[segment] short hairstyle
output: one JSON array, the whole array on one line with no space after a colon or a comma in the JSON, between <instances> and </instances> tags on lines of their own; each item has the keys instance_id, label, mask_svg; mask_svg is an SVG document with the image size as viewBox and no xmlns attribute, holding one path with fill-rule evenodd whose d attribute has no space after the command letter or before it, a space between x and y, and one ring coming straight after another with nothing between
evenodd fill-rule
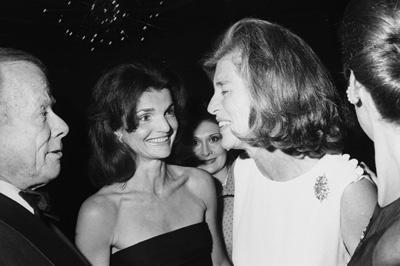
<instances>
[{"instance_id":1,"label":"short hairstyle","mask_svg":"<svg viewBox=\"0 0 400 266\"><path fill-rule=\"evenodd\" d=\"M47 78L47 69L43 62L39 59L33 55L27 52L11 48L6 48L0 47L0 66L5 63L16 62L28 62L33 64L40 69ZM0 75L0 124L9 123L12 119L9 113L9 105L7 99L4 99L3 88L5 78L1 72Z\"/></svg>"},{"instance_id":2,"label":"short hairstyle","mask_svg":"<svg viewBox=\"0 0 400 266\"><path fill-rule=\"evenodd\" d=\"M146 59L136 59L123 62L111 68L104 72L97 82L93 90L92 97L92 102L89 111L89 137L91 142L90 177L93 184L99 187L116 183L124 183L130 179L134 174L136 170L135 155L134 151L126 144L120 142L116 137L114 132L122 127L129 132L135 131L138 125L138 119L136 115L137 106L143 93L153 90L158 91L167 88L170 92L175 106L175 110L178 122L182 122L184 105L185 105L186 95L182 82L178 75L163 64L154 60Z\"/></svg>"},{"instance_id":3,"label":"short hairstyle","mask_svg":"<svg viewBox=\"0 0 400 266\"><path fill-rule=\"evenodd\" d=\"M356 0L350 2L345 11L339 31L340 39L342 46L342 60L345 77L348 79L352 70L357 81L361 83L371 95L379 113L386 121L400 125L400 2L397 0Z\"/></svg>"},{"instance_id":4,"label":"short hairstyle","mask_svg":"<svg viewBox=\"0 0 400 266\"><path fill-rule=\"evenodd\" d=\"M270 150L279 149L290 155L297 156L308 156L312 158L319 158L328 153L332 154L340 153L343 147L343 122L340 113L340 99L327 70L312 49L299 37L287 29L277 24L253 18L247 18L239 21L233 25L223 34L214 51L203 60L203 68L212 78L218 61L228 54L238 54L239 59L236 63L238 73L245 79L248 88L251 103L250 110L249 126L254 133L250 136L238 136L254 147L262 147Z\"/></svg>"}]
</instances>

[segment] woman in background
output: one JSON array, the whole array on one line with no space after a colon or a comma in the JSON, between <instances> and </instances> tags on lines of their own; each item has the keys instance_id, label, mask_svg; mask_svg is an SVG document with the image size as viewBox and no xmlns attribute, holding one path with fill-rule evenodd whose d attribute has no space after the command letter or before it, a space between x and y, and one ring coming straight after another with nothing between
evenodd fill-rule
<instances>
[{"instance_id":1,"label":"woman in background","mask_svg":"<svg viewBox=\"0 0 400 266\"><path fill-rule=\"evenodd\" d=\"M219 220L222 230L225 246L229 257L232 258L232 231L233 213L234 191L234 181L231 169L232 163L240 151L227 151L221 146L222 136L219 129L218 123L213 115L208 113L204 104L198 103L191 103L188 110L189 116L188 123L183 135L183 142L187 152L180 153L188 155L181 159L181 164L196 167L204 170L208 172L214 177L216 181L218 204L218 214Z\"/></svg>"},{"instance_id":2,"label":"woman in background","mask_svg":"<svg viewBox=\"0 0 400 266\"><path fill-rule=\"evenodd\" d=\"M141 60L132 60L121 64L106 71L99 79L94 89L90 114L90 129L89 134L92 146L92 152L90 169L92 183L102 188L84 202L79 213L76 231L76 244L93 265L133 265L137 266L178 265L208 266L215 265L231 265L224 253L217 223L217 209L215 188L212 177L207 173L196 169L167 164L166 159L170 154L177 132L185 100L185 94L179 77L159 63Z\"/></svg>"},{"instance_id":3,"label":"woman in background","mask_svg":"<svg viewBox=\"0 0 400 266\"><path fill-rule=\"evenodd\" d=\"M342 45L342 57L345 75L348 81L348 98L350 103L354 105L358 120L362 128L374 144L375 156L375 162L377 173L378 204L362 240L350 262L349 265L400 265L400 0L356 0L350 2L344 14L340 31L340 37Z\"/></svg>"}]
</instances>

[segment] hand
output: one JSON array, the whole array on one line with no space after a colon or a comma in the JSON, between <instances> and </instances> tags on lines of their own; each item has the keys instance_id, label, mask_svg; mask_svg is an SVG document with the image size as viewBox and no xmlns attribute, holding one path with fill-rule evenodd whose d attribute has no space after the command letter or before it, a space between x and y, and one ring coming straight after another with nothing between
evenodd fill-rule
<instances>
[{"instance_id":1,"label":"hand","mask_svg":"<svg viewBox=\"0 0 400 266\"><path fill-rule=\"evenodd\" d=\"M363 167L364 173L363 175L368 175L372 181L376 184L377 184L377 177L375 173L363 162L359 162L361 163L359 164L362 169Z\"/></svg>"}]
</instances>

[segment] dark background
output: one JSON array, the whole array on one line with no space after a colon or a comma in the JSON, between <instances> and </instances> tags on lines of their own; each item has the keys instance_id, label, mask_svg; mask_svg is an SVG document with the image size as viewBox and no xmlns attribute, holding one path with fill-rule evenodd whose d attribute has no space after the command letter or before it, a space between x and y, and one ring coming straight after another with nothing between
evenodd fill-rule
<instances>
[{"instance_id":1,"label":"dark background","mask_svg":"<svg viewBox=\"0 0 400 266\"><path fill-rule=\"evenodd\" d=\"M50 71L50 80L57 103L54 110L70 125L70 133L64 140L64 153L61 176L44 188L50 192L53 203L62 220L60 225L69 238L73 239L77 213L82 201L97 190L89 183L87 166L88 148L86 121L86 112L91 88L103 69L117 61L137 55L150 54L157 57L171 65L183 78L190 96L208 99L212 94L212 85L198 63L206 51L210 50L215 39L231 24L241 18L250 16L276 22L288 28L308 42L329 69L341 94L347 89L341 73L340 54L336 31L347 0L168 0L162 1L144 0L108 0L87 1L77 0L72 1L56 0L0 0L0 46L17 48L31 52L44 61ZM366 162L374 169L371 143L362 132L356 132L351 135L346 149L353 157ZM99 21L112 17L114 13L110 11L116 3L120 4L118 10L127 14L123 19L118 15L118 20L110 26L100 26ZM98 41L90 42L89 37L96 33L103 38L103 42ZM92 3L101 8L91 12ZM66 35L66 30L73 31L73 36ZM121 28L127 35L120 35Z\"/></svg>"}]
</instances>

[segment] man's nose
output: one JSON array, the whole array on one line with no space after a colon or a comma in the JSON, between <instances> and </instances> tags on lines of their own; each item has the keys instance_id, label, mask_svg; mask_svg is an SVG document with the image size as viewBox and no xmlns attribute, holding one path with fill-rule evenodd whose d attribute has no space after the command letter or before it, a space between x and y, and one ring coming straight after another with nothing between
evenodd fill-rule
<instances>
[{"instance_id":1,"label":"man's nose","mask_svg":"<svg viewBox=\"0 0 400 266\"><path fill-rule=\"evenodd\" d=\"M69 128L65 121L56 114L53 112L51 115L50 121L50 125L53 137L58 137L62 138L66 136L68 134L69 130Z\"/></svg>"}]
</instances>

